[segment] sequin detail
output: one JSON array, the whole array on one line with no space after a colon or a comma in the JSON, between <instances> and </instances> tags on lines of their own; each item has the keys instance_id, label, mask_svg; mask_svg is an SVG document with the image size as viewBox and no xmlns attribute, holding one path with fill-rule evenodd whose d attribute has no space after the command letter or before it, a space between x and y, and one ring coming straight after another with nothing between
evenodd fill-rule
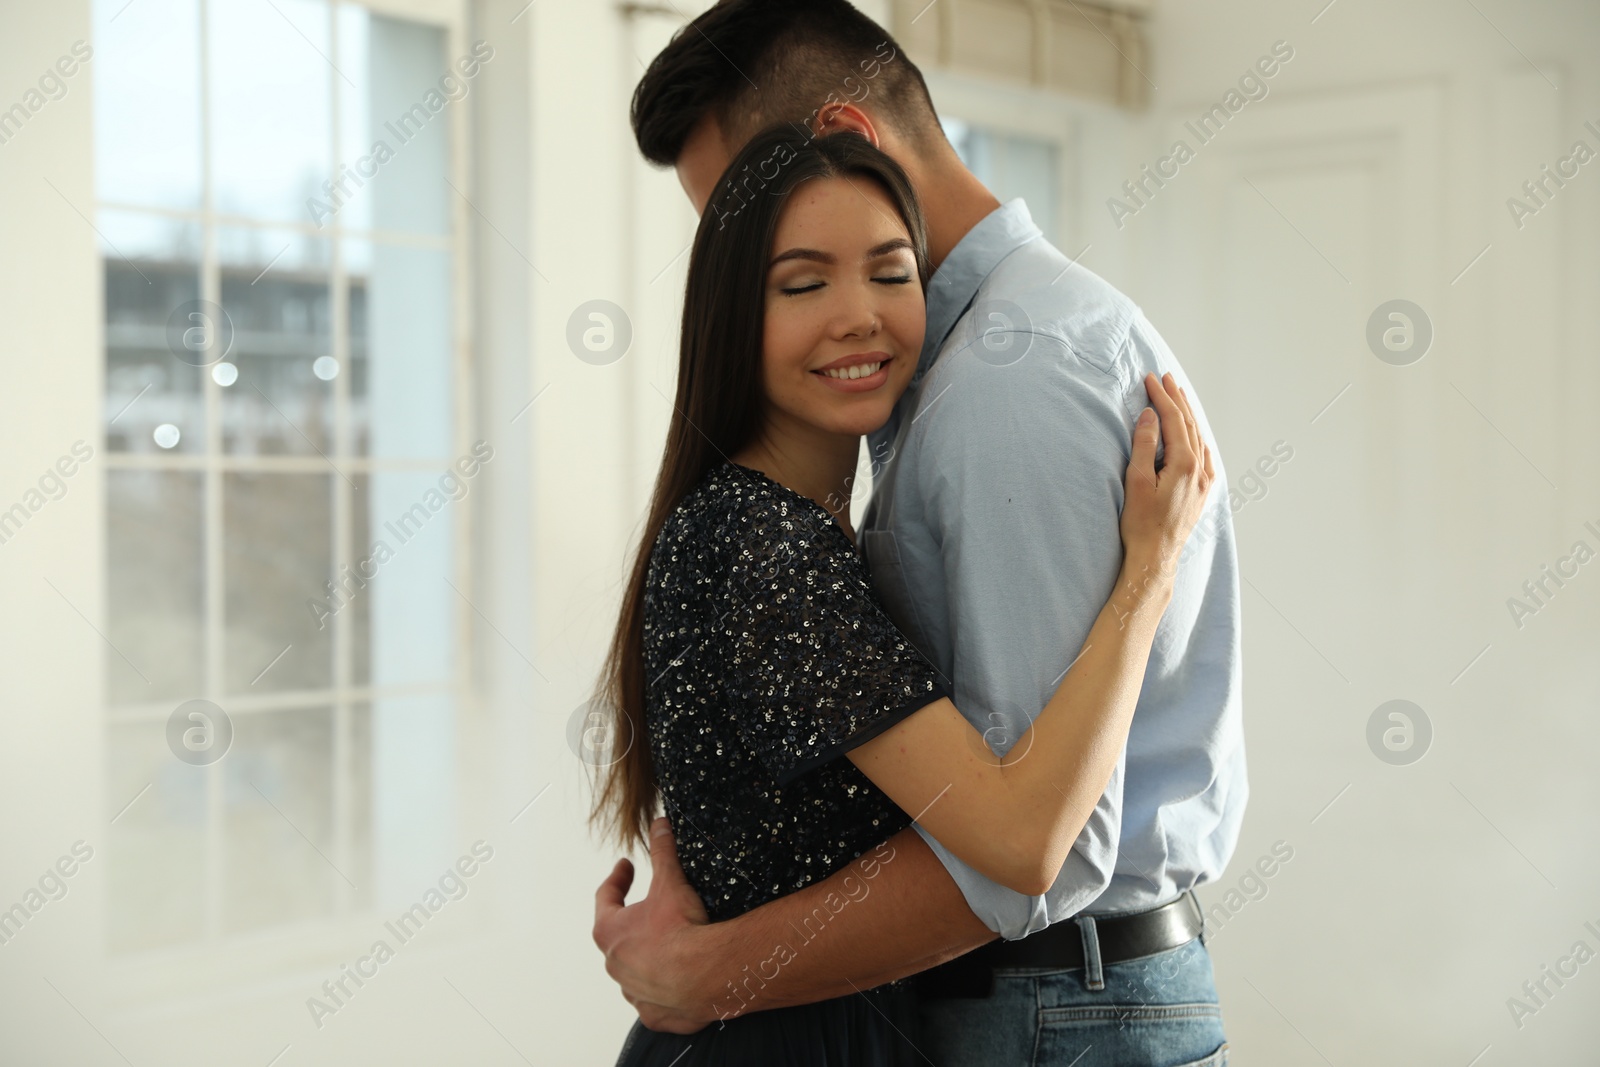
<instances>
[{"instance_id":1,"label":"sequin detail","mask_svg":"<svg viewBox=\"0 0 1600 1067\"><path fill-rule=\"evenodd\" d=\"M712 469L669 516L652 549L646 583L643 624L647 725L654 767L685 874L714 921L727 919L820 880L912 823L909 818L842 754L949 692L935 668L894 625L872 588L865 562L837 522L820 504L751 469L727 460Z\"/></svg>"}]
</instances>

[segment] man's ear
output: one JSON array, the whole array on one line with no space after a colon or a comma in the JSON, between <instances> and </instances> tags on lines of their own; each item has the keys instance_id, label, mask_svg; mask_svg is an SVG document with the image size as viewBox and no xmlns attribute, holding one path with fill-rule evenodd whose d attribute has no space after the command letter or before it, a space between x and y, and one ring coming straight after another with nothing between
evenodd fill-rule
<instances>
[{"instance_id":1,"label":"man's ear","mask_svg":"<svg viewBox=\"0 0 1600 1067\"><path fill-rule=\"evenodd\" d=\"M882 149L881 139L875 125L870 117L852 103L845 101L834 101L823 106L812 119L811 132L815 136L850 130L861 134L875 147Z\"/></svg>"}]
</instances>

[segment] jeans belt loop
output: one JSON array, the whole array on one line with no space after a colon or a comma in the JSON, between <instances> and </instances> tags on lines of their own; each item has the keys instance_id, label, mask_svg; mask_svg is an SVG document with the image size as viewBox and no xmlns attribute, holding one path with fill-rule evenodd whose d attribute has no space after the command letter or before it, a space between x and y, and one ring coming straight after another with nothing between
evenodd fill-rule
<instances>
[{"instance_id":1,"label":"jeans belt loop","mask_svg":"<svg viewBox=\"0 0 1600 1067\"><path fill-rule=\"evenodd\" d=\"M1084 977L1086 988L1092 991L1100 991L1105 988L1099 942L1095 918L1091 915L1081 915L1076 918L1083 944L1084 966Z\"/></svg>"}]
</instances>

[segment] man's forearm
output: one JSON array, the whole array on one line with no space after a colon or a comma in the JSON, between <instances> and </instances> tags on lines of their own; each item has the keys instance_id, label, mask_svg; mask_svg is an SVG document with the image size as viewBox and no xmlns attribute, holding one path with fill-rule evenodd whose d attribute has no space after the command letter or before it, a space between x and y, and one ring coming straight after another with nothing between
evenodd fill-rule
<instances>
[{"instance_id":1,"label":"man's forearm","mask_svg":"<svg viewBox=\"0 0 1600 1067\"><path fill-rule=\"evenodd\" d=\"M997 936L971 910L943 864L914 829L908 828L822 881L768 903L734 919L701 928L704 955L697 951L695 988L710 999L714 1017L727 1019L748 1012L826 1000L913 974L971 950Z\"/></svg>"}]
</instances>

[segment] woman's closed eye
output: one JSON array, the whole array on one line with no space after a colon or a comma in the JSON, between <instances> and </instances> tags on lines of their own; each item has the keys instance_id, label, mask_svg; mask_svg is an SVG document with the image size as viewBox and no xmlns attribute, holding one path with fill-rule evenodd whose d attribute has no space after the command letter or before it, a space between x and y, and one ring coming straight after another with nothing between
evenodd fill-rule
<instances>
[{"instance_id":1,"label":"woman's closed eye","mask_svg":"<svg viewBox=\"0 0 1600 1067\"><path fill-rule=\"evenodd\" d=\"M907 284L915 280L914 275L906 275L893 277L875 278L871 280L884 284L897 285ZM799 295L819 288L826 283L819 282L808 286L796 288L784 288L779 291L790 296Z\"/></svg>"}]
</instances>

